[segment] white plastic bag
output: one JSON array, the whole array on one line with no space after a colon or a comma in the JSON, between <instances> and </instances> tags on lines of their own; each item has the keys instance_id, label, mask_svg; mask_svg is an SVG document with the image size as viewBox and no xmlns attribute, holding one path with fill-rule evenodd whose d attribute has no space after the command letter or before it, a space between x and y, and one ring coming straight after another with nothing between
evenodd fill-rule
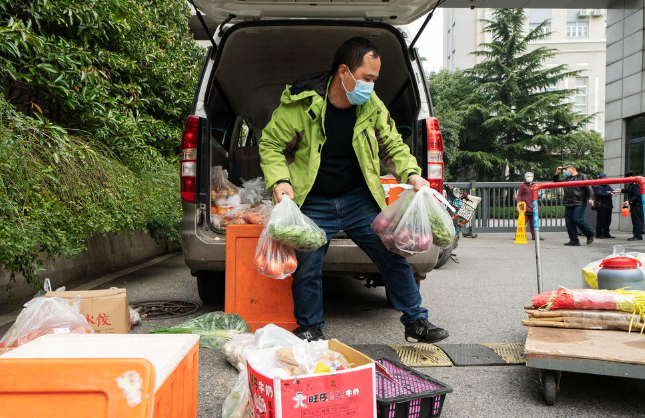
<instances>
[{"instance_id":1,"label":"white plastic bag","mask_svg":"<svg viewBox=\"0 0 645 418\"><path fill-rule=\"evenodd\" d=\"M257 271L266 276L275 279L284 279L294 272L297 267L297 261L294 249L286 246L269 236L267 227L265 227L262 232L257 245L254 260L254 265Z\"/></svg>"},{"instance_id":2,"label":"white plastic bag","mask_svg":"<svg viewBox=\"0 0 645 418\"><path fill-rule=\"evenodd\" d=\"M408 190L401 192L398 199L379 214L372 224L372 228L379 237L387 249L406 257L427 251L433 243L443 248L449 247L453 242L456 232L450 215L439 201L447 202L439 193L428 187L422 187L419 192Z\"/></svg>"},{"instance_id":3,"label":"white plastic bag","mask_svg":"<svg viewBox=\"0 0 645 418\"><path fill-rule=\"evenodd\" d=\"M418 192L407 190L403 191L395 202L380 213L373 222L372 228L379 237L387 249L406 257L427 251L432 244L433 240L429 219L428 206L424 200L427 188L423 188Z\"/></svg>"},{"instance_id":4,"label":"white plastic bag","mask_svg":"<svg viewBox=\"0 0 645 418\"><path fill-rule=\"evenodd\" d=\"M456 236L456 230L451 216L445 206L454 210L440 193L433 189L424 187L422 190L426 189L433 195L424 198L428 210L430 225L433 237L433 243L441 248L447 248L451 246Z\"/></svg>"},{"instance_id":5,"label":"white plastic bag","mask_svg":"<svg viewBox=\"0 0 645 418\"><path fill-rule=\"evenodd\" d=\"M222 418L244 418L250 416L249 403L249 395L248 376L246 371L240 373L236 382L231 392L225 400L222 406Z\"/></svg>"},{"instance_id":6,"label":"white plastic bag","mask_svg":"<svg viewBox=\"0 0 645 418\"><path fill-rule=\"evenodd\" d=\"M246 370L246 359L243 355L243 349L255 344L255 335L252 333L243 333L235 336L229 341L224 344L222 351L227 361L241 372Z\"/></svg>"},{"instance_id":7,"label":"white plastic bag","mask_svg":"<svg viewBox=\"0 0 645 418\"><path fill-rule=\"evenodd\" d=\"M0 340L0 352L5 348L15 348L46 334L92 333L94 332L84 316L80 312L81 295L73 299L71 307L68 299L53 297L37 297L26 303L12 326Z\"/></svg>"},{"instance_id":8,"label":"white plastic bag","mask_svg":"<svg viewBox=\"0 0 645 418\"><path fill-rule=\"evenodd\" d=\"M290 376L281 368L277 364L275 356L275 351L281 347L298 344L302 342L302 340L290 332L273 324L269 324L255 331L255 344L247 347L242 350L242 355L255 370L263 374L272 378L276 377L287 378Z\"/></svg>"},{"instance_id":9,"label":"white plastic bag","mask_svg":"<svg viewBox=\"0 0 645 418\"><path fill-rule=\"evenodd\" d=\"M286 195L283 195L280 203L276 204L271 214L268 226L268 232L270 237L289 247L293 248L300 251L309 251L317 249L326 244L327 240L326 233L309 218L301 212L297 205Z\"/></svg>"},{"instance_id":10,"label":"white plastic bag","mask_svg":"<svg viewBox=\"0 0 645 418\"><path fill-rule=\"evenodd\" d=\"M274 324L269 324L255 331L255 343L253 348L258 349L265 349L297 344L302 341L301 339L290 332Z\"/></svg>"},{"instance_id":11,"label":"white plastic bag","mask_svg":"<svg viewBox=\"0 0 645 418\"><path fill-rule=\"evenodd\" d=\"M243 203L247 203L253 206L259 203L264 199L270 197L266 191L265 183L263 178L259 177L248 181L242 180L243 187L239 189L239 193L241 197Z\"/></svg>"}]
</instances>

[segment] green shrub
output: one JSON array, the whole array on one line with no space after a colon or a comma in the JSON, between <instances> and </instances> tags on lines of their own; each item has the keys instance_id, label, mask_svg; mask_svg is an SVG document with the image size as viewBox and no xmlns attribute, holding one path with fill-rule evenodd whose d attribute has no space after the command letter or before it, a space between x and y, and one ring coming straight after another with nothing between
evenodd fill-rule
<instances>
[{"instance_id":1,"label":"green shrub","mask_svg":"<svg viewBox=\"0 0 645 418\"><path fill-rule=\"evenodd\" d=\"M19 272L30 282L34 283L43 260L38 257L43 251L50 259L57 255L71 257L84 249L86 238L93 234L117 233L126 230L146 230L156 237L177 240L181 211L178 189L178 165L176 161L159 159L151 170L136 173L124 166L107 150L70 135L65 129L47 122L44 118L34 119L19 113L0 96L0 230L0 267L12 272L12 281Z\"/></svg>"},{"instance_id":2,"label":"green shrub","mask_svg":"<svg viewBox=\"0 0 645 418\"><path fill-rule=\"evenodd\" d=\"M195 43L189 31L189 4L183 0L154 1L150 0L0 0L0 237L0 267L10 270L13 282L17 272L36 285L41 262L40 255L72 257L82 251L89 235L142 229L160 238L178 239L181 214L177 159L183 122L189 112L204 50Z\"/></svg>"}]
</instances>

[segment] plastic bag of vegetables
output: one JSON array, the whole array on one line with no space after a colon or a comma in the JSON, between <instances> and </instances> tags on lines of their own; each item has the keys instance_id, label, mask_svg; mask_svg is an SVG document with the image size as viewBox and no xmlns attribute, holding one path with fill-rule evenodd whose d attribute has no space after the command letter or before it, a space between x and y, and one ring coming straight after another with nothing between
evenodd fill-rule
<instances>
[{"instance_id":1,"label":"plastic bag of vegetables","mask_svg":"<svg viewBox=\"0 0 645 418\"><path fill-rule=\"evenodd\" d=\"M445 198L439 193L433 189L425 187L421 189L426 189L430 192L431 196L427 196L424 200L427 206L428 214L433 237L434 244L442 248L449 248L456 236L456 230L451 216L442 204L449 205Z\"/></svg>"},{"instance_id":2,"label":"plastic bag of vegetables","mask_svg":"<svg viewBox=\"0 0 645 418\"><path fill-rule=\"evenodd\" d=\"M309 218L301 212L297 205L287 196L283 195L280 203L276 204L271 214L268 226L268 232L270 237L289 247L293 248L300 251L309 251L317 249L326 244L327 240L326 233L320 228Z\"/></svg>"},{"instance_id":3,"label":"plastic bag of vegetables","mask_svg":"<svg viewBox=\"0 0 645 418\"><path fill-rule=\"evenodd\" d=\"M249 328L245 320L235 313L212 312L190 319L178 325L171 327L159 327L149 333L178 334L195 334L200 335L200 347L210 348L214 349L231 339L236 335L248 332Z\"/></svg>"},{"instance_id":4,"label":"plastic bag of vegetables","mask_svg":"<svg viewBox=\"0 0 645 418\"><path fill-rule=\"evenodd\" d=\"M254 260L254 266L258 272L268 277L276 279L284 279L296 271L297 265L295 250L282 244L269 236L268 229L270 228L265 227L262 232L257 245Z\"/></svg>"},{"instance_id":5,"label":"plastic bag of vegetables","mask_svg":"<svg viewBox=\"0 0 645 418\"><path fill-rule=\"evenodd\" d=\"M429 214L426 199L433 199L428 187L424 187L418 192L407 190L403 191L395 202L379 214L373 222L372 227L388 250L393 251L405 257L424 252L428 250L432 244L433 240Z\"/></svg>"},{"instance_id":6,"label":"plastic bag of vegetables","mask_svg":"<svg viewBox=\"0 0 645 418\"><path fill-rule=\"evenodd\" d=\"M0 354L8 348L18 347L46 334L62 333L73 334L94 332L84 316L80 313L81 305L81 298L79 294L70 304L69 300L63 298L38 296L26 303L12 326L0 340Z\"/></svg>"},{"instance_id":7,"label":"plastic bag of vegetables","mask_svg":"<svg viewBox=\"0 0 645 418\"><path fill-rule=\"evenodd\" d=\"M255 344L255 335L252 333L245 333L234 336L230 341L225 343L222 349L223 354L227 361L241 372L246 370L246 360L242 353L245 348L254 344Z\"/></svg>"},{"instance_id":8,"label":"plastic bag of vegetables","mask_svg":"<svg viewBox=\"0 0 645 418\"><path fill-rule=\"evenodd\" d=\"M222 418L244 418L250 416L249 401L249 386L247 372L245 371L240 373L236 382L231 392L222 405Z\"/></svg>"}]
</instances>

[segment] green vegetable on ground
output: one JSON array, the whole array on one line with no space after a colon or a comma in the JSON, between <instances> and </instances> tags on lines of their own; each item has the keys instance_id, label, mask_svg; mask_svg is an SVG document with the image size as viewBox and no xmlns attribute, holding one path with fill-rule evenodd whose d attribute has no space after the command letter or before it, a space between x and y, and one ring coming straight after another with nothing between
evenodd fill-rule
<instances>
[{"instance_id":1,"label":"green vegetable on ground","mask_svg":"<svg viewBox=\"0 0 645 418\"><path fill-rule=\"evenodd\" d=\"M172 327L155 327L159 329L150 332L150 333L171 334L193 334L200 335L200 347L210 348L215 349L231 339L236 335L248 332L249 328L245 320L237 314L233 313L228 314L220 312L211 312L191 319Z\"/></svg>"}]
</instances>

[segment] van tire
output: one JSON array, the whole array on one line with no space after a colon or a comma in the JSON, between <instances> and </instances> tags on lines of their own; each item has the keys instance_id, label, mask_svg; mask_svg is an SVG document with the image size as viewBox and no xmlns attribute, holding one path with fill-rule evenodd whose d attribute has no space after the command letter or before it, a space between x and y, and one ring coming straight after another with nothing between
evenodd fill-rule
<instances>
[{"instance_id":1,"label":"van tire","mask_svg":"<svg viewBox=\"0 0 645 418\"><path fill-rule=\"evenodd\" d=\"M196 273L198 291L201 301L205 304L222 304L225 300L225 272L217 271L201 271Z\"/></svg>"}]
</instances>

